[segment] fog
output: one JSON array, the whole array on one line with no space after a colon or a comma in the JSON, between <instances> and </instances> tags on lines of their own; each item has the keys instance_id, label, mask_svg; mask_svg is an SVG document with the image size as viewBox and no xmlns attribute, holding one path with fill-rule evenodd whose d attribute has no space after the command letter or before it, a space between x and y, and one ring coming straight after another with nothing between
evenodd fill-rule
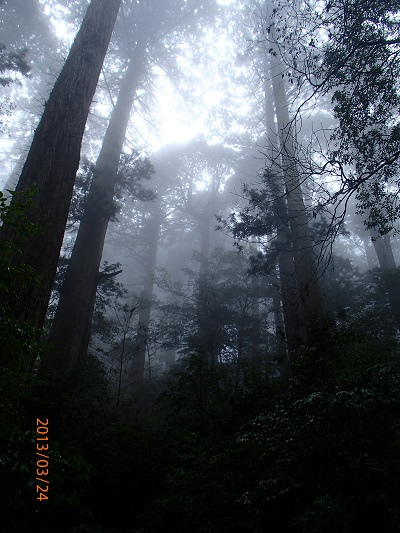
<instances>
[{"instance_id":1,"label":"fog","mask_svg":"<svg viewBox=\"0 0 400 533\"><path fill-rule=\"evenodd\" d=\"M6 0L0 3L0 129L1 239L0 285L1 431L6 450L0 453L0 467L7 482L3 488L6 531L109 532L196 531L396 531L400 515L396 455L399 451L399 359L400 297L399 283L400 39L399 8L396 2L229 0Z\"/></svg>"}]
</instances>

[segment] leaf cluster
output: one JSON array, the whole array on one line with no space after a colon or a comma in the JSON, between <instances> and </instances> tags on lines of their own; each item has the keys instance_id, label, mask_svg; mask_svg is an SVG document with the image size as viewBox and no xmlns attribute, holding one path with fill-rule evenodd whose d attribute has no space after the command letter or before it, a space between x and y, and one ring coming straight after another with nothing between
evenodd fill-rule
<instances>
[{"instance_id":1,"label":"leaf cluster","mask_svg":"<svg viewBox=\"0 0 400 533\"><path fill-rule=\"evenodd\" d=\"M37 332L30 324L22 324L13 318L9 304L16 296L12 291L12 287L37 283L38 279L31 268L23 264L14 265L11 260L22 253L22 244L26 240L34 237L38 230L28 219L27 215L36 195L36 189L24 193L24 198L20 200L16 192L10 192L14 200L10 204L8 200L0 191L0 219L1 223L0 236L0 333L2 340L0 347L0 360L7 366L11 363L10 354L17 356L21 363L29 354L34 354L34 358L38 355L39 349L37 342Z\"/></svg>"},{"instance_id":2,"label":"leaf cluster","mask_svg":"<svg viewBox=\"0 0 400 533\"><path fill-rule=\"evenodd\" d=\"M102 193L97 193L96 203L96 207L102 211L108 216L115 220L117 214L121 207L117 201L129 199L143 202L155 200L156 194L142 183L150 180L154 172L153 166L147 157L142 157L136 150L129 154L122 154L120 158L114 196L115 200L111 206L107 206L105 202L102 203ZM89 201L93 201L94 192L92 184L96 170L96 166L87 159L83 159L80 170L77 175L75 183L74 193L71 202L67 229L72 229L82 218Z\"/></svg>"},{"instance_id":3,"label":"leaf cluster","mask_svg":"<svg viewBox=\"0 0 400 533\"><path fill-rule=\"evenodd\" d=\"M26 58L28 51L26 48L17 49L16 51L7 51L4 44L0 43L0 86L5 87L16 81L16 79L6 74L12 72L16 72L26 76L28 75L31 69L26 60Z\"/></svg>"}]
</instances>

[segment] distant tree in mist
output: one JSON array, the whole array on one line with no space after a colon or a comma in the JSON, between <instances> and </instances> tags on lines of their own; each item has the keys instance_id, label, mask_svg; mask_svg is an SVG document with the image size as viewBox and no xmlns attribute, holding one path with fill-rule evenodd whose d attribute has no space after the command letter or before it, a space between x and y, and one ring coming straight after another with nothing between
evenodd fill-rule
<instances>
[{"instance_id":1,"label":"distant tree in mist","mask_svg":"<svg viewBox=\"0 0 400 533\"><path fill-rule=\"evenodd\" d=\"M259 189L245 185L244 196L249 203L241 212L234 213L229 224L236 239L246 239L252 236L258 239L268 239L265 270L270 274L274 269L274 261L278 266L283 324L277 316L277 336L286 342L290 363L295 360L304 344L312 342L315 332L327 329L327 320L323 296L320 288L318 267L309 223L310 217L303 198L303 178L298 159L298 144L295 124L290 116L284 65L271 22L270 15L273 11L273 2L257 3L257 17L253 17L254 51L250 68L255 74L259 73L262 83L259 91L263 97L260 104L265 147L262 151L264 167L259 173L262 177ZM259 36L259 32L269 27L269 43ZM255 268L263 268L255 256ZM281 307L277 300L277 310Z\"/></svg>"}]
</instances>

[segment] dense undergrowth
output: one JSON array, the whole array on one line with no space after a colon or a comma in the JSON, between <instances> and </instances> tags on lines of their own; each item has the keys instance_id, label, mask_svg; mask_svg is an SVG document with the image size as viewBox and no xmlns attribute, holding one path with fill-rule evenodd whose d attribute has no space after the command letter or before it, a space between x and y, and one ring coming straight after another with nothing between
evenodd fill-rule
<instances>
[{"instance_id":1,"label":"dense undergrowth","mask_svg":"<svg viewBox=\"0 0 400 533\"><path fill-rule=\"evenodd\" d=\"M400 368L394 346L377 346L357 336L343 333L331 336L329 364L313 350L306 350L290 378L276 379L248 364L243 367L240 387L234 387L234 371L229 366L205 368L200 357L193 355L182 362L161 382L150 384L142 395L154 396L161 391L151 416L140 417L130 405L117 409L107 391L105 375L93 359L81 373L81 393L67 404L60 401L62 388L44 391L43 386L33 381L23 386L16 381L2 381L1 437L7 448L0 456L2 486L3 522L10 531L84 532L107 531L154 532L167 530L194 532L270 531L274 532L397 531L400 523L399 459L400 455ZM36 412L49 419L49 500L40 502L36 500L35 462ZM20 405L19 417L11 407Z\"/></svg>"}]
</instances>

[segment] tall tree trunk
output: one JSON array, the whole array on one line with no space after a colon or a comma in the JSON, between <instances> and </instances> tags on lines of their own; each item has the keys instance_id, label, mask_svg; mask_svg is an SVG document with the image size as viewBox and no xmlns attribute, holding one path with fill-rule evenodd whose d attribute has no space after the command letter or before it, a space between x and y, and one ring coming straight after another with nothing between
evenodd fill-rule
<instances>
[{"instance_id":1,"label":"tall tree trunk","mask_svg":"<svg viewBox=\"0 0 400 533\"><path fill-rule=\"evenodd\" d=\"M134 383L138 381L143 381L145 368L146 352L148 341L148 333L150 320L154 282L154 277L156 264L158 244L161 228L161 206L159 200L157 200L154 207L153 216L150 222L148 230L148 240L149 244L145 268L144 282L139 314L138 327L138 333L133 353L131 381Z\"/></svg>"},{"instance_id":2,"label":"tall tree trunk","mask_svg":"<svg viewBox=\"0 0 400 533\"><path fill-rule=\"evenodd\" d=\"M235 371L234 384L234 395L233 395L236 401L238 399L239 387L241 378L242 370L243 356L245 336L246 325L246 317L247 311L246 307L243 307L241 313L241 318L238 324L237 345L237 358Z\"/></svg>"},{"instance_id":3,"label":"tall tree trunk","mask_svg":"<svg viewBox=\"0 0 400 533\"><path fill-rule=\"evenodd\" d=\"M93 179L87 201L65 277L56 313L49 337L49 349L43 357L41 369L44 373L50 373L73 367L85 358L89 342L101 261L106 233L113 206L113 199L120 155L122 151L131 110L143 67L147 42L144 38L136 46L134 56L130 62L113 111L94 170Z\"/></svg>"},{"instance_id":4,"label":"tall tree trunk","mask_svg":"<svg viewBox=\"0 0 400 533\"><path fill-rule=\"evenodd\" d=\"M275 102L283 173L285 181L285 186L289 220L292 240L297 282L305 322L307 339L311 336L312 330L317 328L318 323L322 329L327 326L327 319L321 290L317 274L317 267L313 250L313 244L308 225L308 219L304 204L296 158L294 125L289 118L288 105L282 73L282 68L278 56L271 54L272 78L273 93ZM270 33L272 42L275 42L274 28L272 24Z\"/></svg>"},{"instance_id":5,"label":"tall tree trunk","mask_svg":"<svg viewBox=\"0 0 400 533\"><path fill-rule=\"evenodd\" d=\"M208 219L208 213L203 213L202 217L199 216L200 226L200 258L199 281L197 308L197 328L198 326L197 339L198 347L206 365L213 365L216 361L217 354L213 352L212 333L210 330L210 320L208 304L208 282L209 266L210 244L210 231Z\"/></svg>"},{"instance_id":6,"label":"tall tree trunk","mask_svg":"<svg viewBox=\"0 0 400 533\"><path fill-rule=\"evenodd\" d=\"M265 79L264 86L266 121L266 128L268 143L268 156L270 164L270 170L266 175L273 199L273 209L277 228L276 245L277 251L281 298L283 311L285 339L287 344L288 355L290 364L297 358L300 347L305 343L306 335L302 306L300 304L300 300L293 253L291 231L289 223L289 216L284 191L284 178L279 164L278 135L275 122L274 96L269 78L272 69L269 61L266 56L267 51L265 49L264 64ZM283 360L280 364L280 370L284 369L287 362ZM277 331L277 338L281 338L281 332Z\"/></svg>"},{"instance_id":7,"label":"tall tree trunk","mask_svg":"<svg viewBox=\"0 0 400 533\"><path fill-rule=\"evenodd\" d=\"M63 239L76 173L79 163L81 143L89 110L120 5L122 0L92 0L69 53L68 57L45 106L41 120L35 132L31 146L17 185L16 191L23 196L27 189L37 186L38 192L35 201L35 207L29 211L29 220L41 229L40 234L21 244L22 254L14 258L14 265L28 264L39 277L39 283L23 287L18 286L12 287L10 293L14 295L11 304L13 318L24 322L29 322L40 329L43 325ZM7 238L12 232L12 228L4 228L3 235ZM26 367L21 371L30 371L33 361L28 361Z\"/></svg>"},{"instance_id":8,"label":"tall tree trunk","mask_svg":"<svg viewBox=\"0 0 400 533\"><path fill-rule=\"evenodd\" d=\"M252 319L251 334L251 357L253 365L257 367L261 367L260 340L260 304L259 306L260 296L259 277L255 275L251 275L251 315ZM256 247L251 244L249 249L250 255L256 255L257 251Z\"/></svg>"},{"instance_id":9,"label":"tall tree trunk","mask_svg":"<svg viewBox=\"0 0 400 533\"><path fill-rule=\"evenodd\" d=\"M278 367L281 375L284 374L287 369L287 347L285 331L284 324L284 319L283 310L281 306L281 297L280 292L274 286L273 295L273 310L275 327L276 343L276 357L275 359L278 364Z\"/></svg>"}]
</instances>

